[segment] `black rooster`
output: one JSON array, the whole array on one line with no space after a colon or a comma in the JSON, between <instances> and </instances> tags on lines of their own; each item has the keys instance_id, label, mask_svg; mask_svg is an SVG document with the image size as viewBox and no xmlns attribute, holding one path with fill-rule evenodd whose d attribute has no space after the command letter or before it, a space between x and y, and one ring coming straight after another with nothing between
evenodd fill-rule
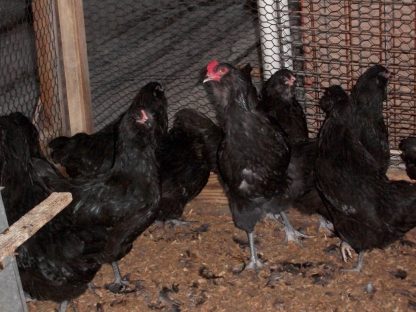
<instances>
[{"instance_id":1,"label":"black rooster","mask_svg":"<svg viewBox=\"0 0 416 312\"><path fill-rule=\"evenodd\" d=\"M160 170L162 185L162 192L158 220L163 221L169 221L173 223L179 223L174 219L179 219L182 215L186 204L200 193L207 182L211 171L216 171L217 165L217 149L222 137L222 132L220 128L213 123L210 119L191 109L183 109L175 114L173 125L168 134L161 142L160 151Z\"/></svg>"},{"instance_id":2,"label":"black rooster","mask_svg":"<svg viewBox=\"0 0 416 312\"><path fill-rule=\"evenodd\" d=\"M257 222L265 212L279 213L290 206L287 196L287 169L290 158L289 148L284 139L283 134L275 129L267 117L256 111L257 101L253 103L252 88L251 80L242 72L231 65L212 61L208 65L204 83L208 82L212 90L218 115L224 135L218 151L218 167L222 183L227 196L235 225L247 233L250 247L250 261L246 268L259 268L262 264L258 258L254 243L254 228Z\"/></svg>"},{"instance_id":3,"label":"black rooster","mask_svg":"<svg viewBox=\"0 0 416 312\"><path fill-rule=\"evenodd\" d=\"M389 166L390 154L388 138L388 131L383 118L383 103L387 97L387 84L391 73L382 65L374 65L365 71L358 79L351 92L351 95L356 125L355 125L360 141L376 161L382 173L386 173Z\"/></svg>"},{"instance_id":4,"label":"black rooster","mask_svg":"<svg viewBox=\"0 0 416 312\"><path fill-rule=\"evenodd\" d=\"M376 248L382 248L400 238L416 225L416 214L414 208L416 204L416 186L404 181L390 182L380 168L379 164L361 141L356 131L356 122L360 117L355 115L355 109L348 96L340 86L333 86L326 90L321 102L327 107L332 107L319 135L319 149L316 167L317 186L327 207L327 216L334 226L335 232L343 241L342 252L345 261L351 247L359 254L358 264L352 271L358 271L362 270L364 251Z\"/></svg>"},{"instance_id":5,"label":"black rooster","mask_svg":"<svg viewBox=\"0 0 416 312\"><path fill-rule=\"evenodd\" d=\"M399 148L402 152L401 157L404 162L405 162L406 170L407 175L412 179L416 179L416 137L409 137L400 141L399 146Z\"/></svg>"}]
</instances>

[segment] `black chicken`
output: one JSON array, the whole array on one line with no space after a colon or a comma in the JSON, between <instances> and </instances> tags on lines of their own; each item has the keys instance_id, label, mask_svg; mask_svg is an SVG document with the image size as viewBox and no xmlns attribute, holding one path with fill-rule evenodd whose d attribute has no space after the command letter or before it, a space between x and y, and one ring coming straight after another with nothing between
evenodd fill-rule
<instances>
[{"instance_id":1,"label":"black chicken","mask_svg":"<svg viewBox=\"0 0 416 312\"><path fill-rule=\"evenodd\" d=\"M90 233L88 228L82 229L78 228L67 218L61 213L47 224L17 249L17 261L24 290L32 297L43 300L52 300L60 302L76 298L84 292L101 265L86 255L87 251L86 245L89 240ZM32 157L39 157L38 132L26 117L19 113L14 113L7 116L0 117L0 131L1 147L0 151L1 183L5 188L2 193L9 223L13 223L47 197L50 193L34 168ZM64 310L65 303L61 309Z\"/></svg>"},{"instance_id":2,"label":"black chicken","mask_svg":"<svg viewBox=\"0 0 416 312\"><path fill-rule=\"evenodd\" d=\"M114 154L119 125L123 117L124 112L120 117L96 133L89 135L85 133L79 133L71 137L62 136L54 139L49 142L49 147L51 150L51 157L53 161L65 167L67 174L71 177L87 176L93 174L106 172L112 167L114 159ZM155 103L151 110L156 122L155 137L158 144L162 137L167 132L168 122L166 101L159 103Z\"/></svg>"},{"instance_id":3,"label":"black chicken","mask_svg":"<svg viewBox=\"0 0 416 312\"><path fill-rule=\"evenodd\" d=\"M386 173L389 166L390 154L388 138L388 131L383 119L383 103L387 97L387 84L391 73L382 65L374 65L368 69L360 76L352 90L351 95L356 125L355 125L360 141L376 161L382 173Z\"/></svg>"},{"instance_id":4,"label":"black chicken","mask_svg":"<svg viewBox=\"0 0 416 312\"><path fill-rule=\"evenodd\" d=\"M162 185L162 192L158 216L158 220L163 221L169 220L170 222L177 223L175 219L179 219L182 215L186 204L200 193L207 182L211 171L216 171L217 165L217 151L219 143L222 137L222 132L220 128L213 123L210 119L191 109L183 109L175 114L173 125L168 134L161 142L160 151L160 170Z\"/></svg>"},{"instance_id":5,"label":"black chicken","mask_svg":"<svg viewBox=\"0 0 416 312\"><path fill-rule=\"evenodd\" d=\"M288 171L289 181L289 195L294 201L294 207L300 209L301 211L309 214L318 212L323 208L323 204L316 190L315 185L313 172L314 164L317 154L317 141L308 139L308 131L306 119L303 109L296 99L295 92L295 83L296 79L293 73L287 69L280 69L269 78L263 87L261 100L258 105L258 110L264 113L270 120L274 126L281 128L286 135L291 148L291 158ZM284 221L287 240L299 243L299 238L304 238L309 236L296 231L290 223L284 212L281 215ZM327 224L321 221L320 226Z\"/></svg>"},{"instance_id":6,"label":"black chicken","mask_svg":"<svg viewBox=\"0 0 416 312\"><path fill-rule=\"evenodd\" d=\"M335 232L344 242L342 246L343 256L345 261L347 251L351 246L359 255L358 265L352 271L358 271L362 270L364 251L376 248L382 248L400 238L416 225L416 212L414 208L416 204L416 186L404 181L391 182L380 169L379 165L361 141L355 130L357 120L359 117L354 114L355 110L348 95L338 85L326 90L321 102L333 104L328 117L321 129L319 137L319 149L316 167L317 186L327 207L328 217L334 226Z\"/></svg>"},{"instance_id":7,"label":"black chicken","mask_svg":"<svg viewBox=\"0 0 416 312\"><path fill-rule=\"evenodd\" d=\"M409 137L400 141L399 146L399 148L402 152L401 157L404 162L405 162L406 170L407 175L412 179L416 179L416 137Z\"/></svg>"},{"instance_id":8,"label":"black chicken","mask_svg":"<svg viewBox=\"0 0 416 312\"><path fill-rule=\"evenodd\" d=\"M207 73L204 82L208 82L213 94L218 115L224 135L218 151L218 167L222 183L229 202L231 211L235 225L247 233L250 247L250 261L246 268L259 268L262 264L258 258L254 243L254 227L265 212L279 213L288 207L290 201L287 197L287 169L290 158L290 152L281 132L277 131L272 125L267 117L255 110L258 103L253 101L251 80L245 74L228 64L211 61L207 67Z\"/></svg>"},{"instance_id":9,"label":"black chicken","mask_svg":"<svg viewBox=\"0 0 416 312\"><path fill-rule=\"evenodd\" d=\"M296 79L293 73L287 69L280 69L267 80L264 85L262 91L261 101L259 102L258 109L263 112L268 116L276 121L287 135L290 143L307 140L308 138L308 131L306 119L303 109L295 97L295 83Z\"/></svg>"},{"instance_id":10,"label":"black chicken","mask_svg":"<svg viewBox=\"0 0 416 312\"><path fill-rule=\"evenodd\" d=\"M131 249L134 241L149 225L153 223L157 215L160 196L160 186L158 168L155 152L157 144L156 138L160 130L155 112L162 107L166 107L166 99L161 85L156 82L150 82L142 88L127 111L123 116L118 127L113 166L107 172L83 178L71 179L69 189L72 193L74 200L67 210L71 212L70 216L74 223L80 226L98 227L94 239L103 243L105 245L97 247L92 257L100 263L111 263L115 274L115 282L109 285L110 291L120 291L124 288L116 261L125 256ZM61 191L68 190L68 182L63 183L52 174L48 179L44 178L51 189ZM109 144L113 144L110 140Z\"/></svg>"},{"instance_id":11,"label":"black chicken","mask_svg":"<svg viewBox=\"0 0 416 312\"><path fill-rule=\"evenodd\" d=\"M134 241L155 219L157 215L160 192L158 169L155 153L157 124L153 112L155 108L167 103L164 94L159 83L150 83L143 87L128 110L122 118L119 125L113 166L108 172L85 178L68 180L61 176L45 159L31 158L28 175L28 185L41 194L30 194L33 196L44 197L53 191L70 191L73 195L73 202L51 224L21 247L18 258L24 289L35 298L58 300L72 298L83 291L102 263L112 263L116 278L115 282L109 286L111 291L118 291L123 285L116 261L120 259L130 251ZM81 275L78 282L76 274Z\"/></svg>"}]
</instances>

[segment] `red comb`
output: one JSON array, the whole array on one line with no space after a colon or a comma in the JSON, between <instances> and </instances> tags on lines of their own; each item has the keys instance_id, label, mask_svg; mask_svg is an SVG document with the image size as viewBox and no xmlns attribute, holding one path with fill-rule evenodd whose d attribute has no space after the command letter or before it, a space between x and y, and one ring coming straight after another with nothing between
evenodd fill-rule
<instances>
[{"instance_id":1,"label":"red comb","mask_svg":"<svg viewBox=\"0 0 416 312\"><path fill-rule=\"evenodd\" d=\"M218 66L219 62L217 60L213 60L209 62L207 66L207 73L213 73L214 69Z\"/></svg>"}]
</instances>

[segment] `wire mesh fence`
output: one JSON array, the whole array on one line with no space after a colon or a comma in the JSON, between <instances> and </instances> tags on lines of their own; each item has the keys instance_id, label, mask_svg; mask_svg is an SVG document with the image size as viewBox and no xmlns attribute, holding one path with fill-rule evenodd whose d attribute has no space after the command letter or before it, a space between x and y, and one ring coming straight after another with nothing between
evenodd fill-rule
<instances>
[{"instance_id":1,"label":"wire mesh fence","mask_svg":"<svg viewBox=\"0 0 416 312\"><path fill-rule=\"evenodd\" d=\"M195 108L213 118L214 112L203 89L198 83L200 71L209 60L213 58L243 65L250 62L254 68L254 82L260 87L261 66L266 74L283 66L292 67L298 77L298 98L305 108L312 136L316 134L324 117L316 105L323 89L331 84L339 83L349 90L360 74L373 63L382 63L395 73L390 85L389 97L385 107L385 116L389 128L392 148L396 149L399 139L415 132L415 116L416 60L415 34L416 4L412 0L402 1L395 0L373 1L297 0L221 1L217 0L181 1L136 1L130 0L113 1L84 0L93 107L96 129L100 129L117 116L119 112L127 107L134 93L147 81L158 80L165 85L169 101L169 116L184 106Z\"/></svg>"},{"instance_id":2,"label":"wire mesh fence","mask_svg":"<svg viewBox=\"0 0 416 312\"><path fill-rule=\"evenodd\" d=\"M215 119L215 114L203 88L198 82L202 68L213 58L241 65L249 63L255 68L252 73L256 86L261 87L261 71L266 75L283 66L292 67L297 75L298 98L305 108L312 135L316 135L324 117L316 105L323 89L331 84L339 83L349 90L360 74L373 63L382 63L394 72L384 112L389 129L392 148L396 148L400 139L416 132L415 102L416 84L416 3L411 0L356 1L314 0L225 0L138 1L84 0L84 7L95 129L99 130L118 116L129 104L137 90L148 81L157 80L164 84L169 101L169 117L183 107L192 107ZM58 66L59 61L54 0L24 0L10 1L2 0L0 14L0 113L20 111L33 118L45 139L60 134L61 124Z\"/></svg>"},{"instance_id":3,"label":"wire mesh fence","mask_svg":"<svg viewBox=\"0 0 416 312\"><path fill-rule=\"evenodd\" d=\"M90 1L84 1L84 7L93 109L96 129L100 129L117 116L118 112L128 106L130 101L141 86L152 80L160 81L165 87L169 103L169 116L181 108L186 107L196 108L210 117L214 117L214 110L210 105L202 85L197 83L202 68L213 58L240 64L249 62L258 68L259 64L259 48L257 14L254 7L240 0L214 1L203 0L193 1L171 1L167 0L147 1L124 0L120 1Z\"/></svg>"},{"instance_id":4,"label":"wire mesh fence","mask_svg":"<svg viewBox=\"0 0 416 312\"><path fill-rule=\"evenodd\" d=\"M52 0L36 0L32 1L24 0L9 1L4 0L0 2L0 109L1 115L16 111L20 111L32 119L39 129L43 140L56 136L60 133L61 125L61 120L57 71L58 59L56 44L56 33L52 26L54 22L54 8Z\"/></svg>"},{"instance_id":5,"label":"wire mesh fence","mask_svg":"<svg viewBox=\"0 0 416 312\"><path fill-rule=\"evenodd\" d=\"M360 74L373 63L380 63L388 67L394 74L389 85L388 99L384 108L385 119L389 129L391 147L396 149L400 139L415 133L416 48L415 33L416 3L412 1L397 1L393 0L375 1L302 1L298 11L287 11L288 15L297 17L301 24L294 26L299 28L302 35L299 42L292 39L294 45L303 46L302 54L293 53L293 61L302 63L302 70L296 72L302 78L303 84L302 88L305 95L304 101L306 105L311 128L315 132L319 129L323 117L315 105L320 97L323 88L331 84L341 84L349 91Z\"/></svg>"}]
</instances>

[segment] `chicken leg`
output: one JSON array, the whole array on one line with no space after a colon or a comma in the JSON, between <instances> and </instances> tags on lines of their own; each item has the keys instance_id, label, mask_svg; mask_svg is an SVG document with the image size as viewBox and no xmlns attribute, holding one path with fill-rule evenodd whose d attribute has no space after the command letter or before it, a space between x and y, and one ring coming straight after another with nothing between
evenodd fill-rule
<instances>
[{"instance_id":1,"label":"chicken leg","mask_svg":"<svg viewBox=\"0 0 416 312\"><path fill-rule=\"evenodd\" d=\"M245 267L245 269L252 269L256 270L256 271L264 266L264 265L260 259L258 257L254 241L254 236L253 232L247 232L248 239L250 250L250 261Z\"/></svg>"},{"instance_id":2,"label":"chicken leg","mask_svg":"<svg viewBox=\"0 0 416 312\"><path fill-rule=\"evenodd\" d=\"M290 242L291 241L297 243L298 245L302 245L300 239L303 238L310 238L313 236L309 236L298 231L293 227L288 218L285 212L281 211L280 214L283 223L285 228L284 228L286 235L286 242Z\"/></svg>"},{"instance_id":3,"label":"chicken leg","mask_svg":"<svg viewBox=\"0 0 416 312\"><path fill-rule=\"evenodd\" d=\"M110 291L114 293L123 293L126 289L128 285L128 282L122 279L119 267L117 262L115 261L111 263L114 275L114 279L113 283L106 285L106 288Z\"/></svg>"},{"instance_id":4,"label":"chicken leg","mask_svg":"<svg viewBox=\"0 0 416 312\"><path fill-rule=\"evenodd\" d=\"M58 312L66 312L68 305L69 301L68 303L68 300L64 300L66 301L62 301L59 305L58 308Z\"/></svg>"}]
</instances>

